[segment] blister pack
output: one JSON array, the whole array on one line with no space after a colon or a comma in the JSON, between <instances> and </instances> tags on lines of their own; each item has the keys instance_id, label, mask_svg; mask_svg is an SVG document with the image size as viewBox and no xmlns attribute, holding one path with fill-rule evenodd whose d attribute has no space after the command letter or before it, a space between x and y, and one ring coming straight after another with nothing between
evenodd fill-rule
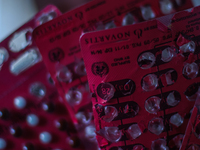
<instances>
[{"instance_id":1,"label":"blister pack","mask_svg":"<svg viewBox=\"0 0 200 150\"><path fill-rule=\"evenodd\" d=\"M32 35L33 29L42 24L60 15L61 15L61 13L55 6L49 5L41 11L34 16L31 20L22 26L14 32L3 41L0 44L0 72L1 76L0 81L1 86L0 87L1 94L0 99L9 93L16 88L16 86L20 85L21 84L36 72L42 68L44 68L41 55L40 55L35 43L33 42Z\"/></svg>"},{"instance_id":2,"label":"blister pack","mask_svg":"<svg viewBox=\"0 0 200 150\"><path fill-rule=\"evenodd\" d=\"M0 89L1 93L0 98L0 149L11 150L60 150L77 149L83 149L72 121L71 117L63 104L62 100L58 93L50 76L46 69L41 56L32 38L32 32L34 28L62 14L55 6L49 5L37 14L28 22L18 29L3 41L0 45L0 85L1 83Z\"/></svg>"},{"instance_id":3,"label":"blister pack","mask_svg":"<svg viewBox=\"0 0 200 150\"><path fill-rule=\"evenodd\" d=\"M151 21L124 27L102 31L87 33L82 36L80 42L89 82L89 86L92 93L93 110L99 146L103 149L115 150L150 149L154 150L161 149L179 149L184 135L189 118L191 109L193 108L195 99L196 99L199 86L199 47L198 38L200 34L199 27L200 7L194 7L196 8L163 17Z\"/></svg>"},{"instance_id":4,"label":"blister pack","mask_svg":"<svg viewBox=\"0 0 200 150\"><path fill-rule=\"evenodd\" d=\"M79 39L80 35L84 32L92 30L106 29L111 28L118 26L127 25L161 16L167 13L173 12L176 10L187 8L192 6L191 1L176 1L164 0L158 1L145 0L141 1L133 0L118 1L114 0L96 0L98 1L93 1L69 12L68 12L54 20L35 29L33 33L34 38L38 46L43 57L43 59L53 79L60 94L66 101L66 105L72 113L70 114L74 117L74 121L77 122L77 117L75 117L74 114L78 113L82 108L91 104L90 97L92 96L89 94L86 74L80 50ZM165 6L169 6L168 8ZM164 11L168 10L168 12Z\"/></svg>"},{"instance_id":5,"label":"blister pack","mask_svg":"<svg viewBox=\"0 0 200 150\"><path fill-rule=\"evenodd\" d=\"M91 96L88 85L85 68L80 49L79 38L82 33L93 30L106 29L118 26L122 26L135 23L164 15L164 14L187 8L192 6L191 1L173 1L165 0L157 1L145 0L141 1L133 0L120 1L112 0L96 0L71 11L58 18L35 29L33 35L42 55L47 68L51 75L60 94L65 101L65 103L75 123L77 123L77 127L80 132L82 131L89 133L88 139L91 141L95 141L94 127L92 111ZM91 145L86 142L86 146Z\"/></svg>"},{"instance_id":6,"label":"blister pack","mask_svg":"<svg viewBox=\"0 0 200 150\"><path fill-rule=\"evenodd\" d=\"M192 111L192 113L190 119L188 123L187 129L185 133L185 135L183 139L182 145L180 149L181 150L199 150L200 148L200 136L199 138L200 132L199 134L200 128L199 130L200 126L200 99L199 94L196 100L195 105Z\"/></svg>"},{"instance_id":7,"label":"blister pack","mask_svg":"<svg viewBox=\"0 0 200 150\"><path fill-rule=\"evenodd\" d=\"M81 145L78 135L68 111L63 104L62 98L59 96L57 91L53 83L48 80L49 73L47 72L45 68L41 68L38 72L31 76L28 80L24 81L21 85L19 85L11 92L2 98L0 100L0 149L11 150L59 150L84 149L83 145Z\"/></svg>"}]
</instances>

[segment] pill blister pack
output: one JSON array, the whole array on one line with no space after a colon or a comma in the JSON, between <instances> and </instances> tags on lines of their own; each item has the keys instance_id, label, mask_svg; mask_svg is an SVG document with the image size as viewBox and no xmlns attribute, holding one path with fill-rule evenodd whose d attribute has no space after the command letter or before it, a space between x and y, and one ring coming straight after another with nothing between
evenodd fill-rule
<instances>
[{"instance_id":1,"label":"pill blister pack","mask_svg":"<svg viewBox=\"0 0 200 150\"><path fill-rule=\"evenodd\" d=\"M1 94L1 98L8 94L9 93L16 88L16 86L20 85L41 68L45 68L42 62L42 58L32 38L32 33L34 28L62 14L61 13L55 6L54 6L50 5L48 6L38 13L28 22L14 32L3 41L0 44L0 69L1 77L0 81L1 85L5 85L0 87Z\"/></svg>"},{"instance_id":2,"label":"pill blister pack","mask_svg":"<svg viewBox=\"0 0 200 150\"><path fill-rule=\"evenodd\" d=\"M200 148L199 142L200 144L199 136L199 132L200 118L199 120L200 116L199 114L200 110L200 102L199 95L198 95L193 109L191 113L192 113L187 127L183 141L183 143L180 149L181 150L199 150Z\"/></svg>"},{"instance_id":3,"label":"pill blister pack","mask_svg":"<svg viewBox=\"0 0 200 150\"><path fill-rule=\"evenodd\" d=\"M50 76L45 67L40 54L32 38L32 32L34 28L62 14L55 6L49 5L38 13L28 22L21 27L0 43L0 59L1 67L0 74L1 78L0 81L1 85L0 89L1 93L0 100L0 149L11 150L11 149L35 150L35 149L42 150L58 150L75 149L84 149L80 142L79 138L67 109L63 105L62 99L59 95Z\"/></svg>"},{"instance_id":4,"label":"pill blister pack","mask_svg":"<svg viewBox=\"0 0 200 150\"><path fill-rule=\"evenodd\" d=\"M49 22L35 29L33 36L37 44L42 55L47 68L51 75L60 94L64 100L66 105L79 131L89 131L88 128L93 131L95 131L93 121L91 98L87 81L86 72L80 49L79 40L80 35L84 32L94 30L104 29L131 24L161 16L167 12L162 13L160 6L169 2L170 13L175 11L175 10L188 8L192 6L191 0L177 5L175 4L178 2L162 1L162 4L157 1L153 2L148 0L144 1L135 1L129 0L123 1L115 1L111 0L107 1L94 1L80 7L64 14L56 19ZM91 132L90 139L94 139L95 134ZM174 9L176 7L171 7L174 3L177 7ZM132 14L137 13L137 18ZM100 11L104 9L104 12Z\"/></svg>"},{"instance_id":5,"label":"pill blister pack","mask_svg":"<svg viewBox=\"0 0 200 150\"><path fill-rule=\"evenodd\" d=\"M78 135L68 111L63 104L62 98L58 94L55 88L53 83L48 80L49 73L43 68L40 70L27 80L20 85L14 90L2 98L0 102L0 125L1 129L0 134L0 149L12 149L35 150L35 149L42 150L55 150L80 149L84 149L80 142Z\"/></svg>"},{"instance_id":6,"label":"pill blister pack","mask_svg":"<svg viewBox=\"0 0 200 150\"><path fill-rule=\"evenodd\" d=\"M191 1L180 2L176 1L155 1L153 2L148 0L140 1L135 1L129 0L123 1L117 1L111 0L105 1L100 0L96 1L93 1L84 5L65 14L35 29L33 33L33 36L37 44L42 55L47 68L51 75L60 94L66 101L66 105L74 117L75 122L78 121L74 115L83 107L91 104L90 98L91 96L87 90L87 88L81 88L83 87L87 87L87 79L83 61L80 49L79 40L80 35L84 32L92 30L107 29L118 26L126 25L150 19L164 15L166 13L162 13L160 6L166 6L162 3L169 4L170 8L172 8L170 12L174 12L175 10L184 9L192 6ZM133 20L130 21L131 14L126 15L128 12L132 13L136 10L139 17L136 22ZM153 13L152 17L145 19L145 17L152 13ZM135 19L132 16L131 19Z\"/></svg>"},{"instance_id":7,"label":"pill blister pack","mask_svg":"<svg viewBox=\"0 0 200 150\"><path fill-rule=\"evenodd\" d=\"M161 147L165 149L179 149L183 138L190 115L190 112L194 105L199 86L198 82L199 80L198 45L199 27L198 22L200 7L195 8L171 15L159 18L155 20L120 28L97 32L86 33L81 38L80 43L88 77L89 85L92 95L93 109L97 134L97 138L99 145L102 149L110 149L114 150L123 149L160 149Z\"/></svg>"}]
</instances>

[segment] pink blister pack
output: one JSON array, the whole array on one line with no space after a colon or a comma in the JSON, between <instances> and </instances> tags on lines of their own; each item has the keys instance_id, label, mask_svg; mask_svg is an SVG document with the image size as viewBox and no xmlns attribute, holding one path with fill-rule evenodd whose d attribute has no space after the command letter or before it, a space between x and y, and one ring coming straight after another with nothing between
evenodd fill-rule
<instances>
[{"instance_id":1,"label":"pink blister pack","mask_svg":"<svg viewBox=\"0 0 200 150\"><path fill-rule=\"evenodd\" d=\"M0 100L0 129L0 149L12 150L55 150L84 149L79 140L77 132L73 124L73 122L66 108L63 104L62 98L58 94L53 83L48 81L48 73L45 68L41 68L37 73L34 73L29 79L25 81L15 89Z\"/></svg>"},{"instance_id":2,"label":"pink blister pack","mask_svg":"<svg viewBox=\"0 0 200 150\"><path fill-rule=\"evenodd\" d=\"M97 0L86 4L78 8L66 13L58 18L47 23L35 29L33 33L33 36L37 44L42 55L47 68L49 71L61 96L66 100L66 105L71 111L71 115L74 116L74 121L77 122L77 118L73 115L78 112L84 107L88 107L91 103L91 96L88 89L87 79L83 61L80 49L79 40L80 35L84 32L92 30L105 29L111 28L124 25L131 24L161 16L167 13L170 13L180 9L188 8L192 6L191 1L172 1L166 0L158 1L142 0L144 1L128 0L123 1L109 0ZM165 4L168 4L169 8L168 12L166 12Z\"/></svg>"},{"instance_id":3,"label":"pink blister pack","mask_svg":"<svg viewBox=\"0 0 200 150\"><path fill-rule=\"evenodd\" d=\"M160 3L157 1L151 1L147 0L143 1L132 1L134 0L118 1L110 0L106 1L98 0L89 3L71 11L58 18L35 29L33 35L36 42L43 57L43 59L51 75L60 94L64 100L67 107L75 123L78 123L77 127L81 134L87 133L89 141L94 141L94 133L95 129L93 123L91 96L88 85L84 64L80 50L79 39L80 35L84 32L92 30L105 29L111 28L117 26L121 26L135 23L164 15L164 14L191 7L192 5L191 1L182 2L165 0ZM165 5L170 6L167 13L166 10ZM92 145L85 142L89 150L88 145Z\"/></svg>"},{"instance_id":4,"label":"pink blister pack","mask_svg":"<svg viewBox=\"0 0 200 150\"><path fill-rule=\"evenodd\" d=\"M190 119L188 123L187 129L185 133L185 135L183 139L183 143L180 149L181 150L199 150L200 148L200 139L199 135L200 135L199 131L200 125L200 103L199 94L197 98L193 109L192 112Z\"/></svg>"},{"instance_id":5,"label":"pink blister pack","mask_svg":"<svg viewBox=\"0 0 200 150\"><path fill-rule=\"evenodd\" d=\"M184 135L189 118L191 109L193 108L195 99L196 99L199 85L199 63L198 36L200 35L198 22L200 9L199 6L189 10L163 17L151 21L124 27L102 31L87 33L82 36L80 42L89 82L89 87L93 94L92 102L98 142L101 149L112 150L153 149L151 150L164 149L179 149Z\"/></svg>"},{"instance_id":6,"label":"pink blister pack","mask_svg":"<svg viewBox=\"0 0 200 150\"><path fill-rule=\"evenodd\" d=\"M49 5L41 11L34 16L31 20L22 26L14 32L3 41L0 44L0 52L1 56L0 63L1 71L0 69L1 76L0 83L4 86L0 86L1 95L0 98L4 97L6 95L14 89L19 85L29 78L32 74L38 71L39 69L44 68L44 66L42 62L42 58L40 55L35 43L33 42L32 35L33 29L42 24L60 15L61 15L61 13L55 6ZM29 71L24 71L27 70Z\"/></svg>"},{"instance_id":7,"label":"pink blister pack","mask_svg":"<svg viewBox=\"0 0 200 150\"><path fill-rule=\"evenodd\" d=\"M49 74L46 69L41 56L35 44L32 39L32 32L34 28L62 14L55 6L49 5L37 14L28 22L18 29L8 37L4 41L0 43L0 76L1 74L0 82L1 84L0 89L1 93L0 100L0 149L11 150L53 150L82 149L84 149L78 137L77 132L74 127L73 122L59 95Z\"/></svg>"}]
</instances>

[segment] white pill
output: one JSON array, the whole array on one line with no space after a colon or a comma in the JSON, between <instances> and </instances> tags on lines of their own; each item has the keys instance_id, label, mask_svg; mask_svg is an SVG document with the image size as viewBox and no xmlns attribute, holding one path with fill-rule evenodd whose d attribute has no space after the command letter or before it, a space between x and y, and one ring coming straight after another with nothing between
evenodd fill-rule
<instances>
[{"instance_id":1,"label":"white pill","mask_svg":"<svg viewBox=\"0 0 200 150\"><path fill-rule=\"evenodd\" d=\"M7 145L6 141L2 138L0 138L0 149L5 149Z\"/></svg>"},{"instance_id":2,"label":"white pill","mask_svg":"<svg viewBox=\"0 0 200 150\"><path fill-rule=\"evenodd\" d=\"M30 48L30 49L26 51L10 63L10 72L15 75L19 75L19 74L27 69L28 69L32 66L36 64L36 63L40 61L40 55L37 49L35 48Z\"/></svg>"},{"instance_id":3,"label":"white pill","mask_svg":"<svg viewBox=\"0 0 200 150\"><path fill-rule=\"evenodd\" d=\"M86 127L85 130L85 134L86 138L92 141L94 141L95 138L96 140L96 132L95 134L96 130L96 129L94 125L90 125Z\"/></svg>"},{"instance_id":4,"label":"white pill","mask_svg":"<svg viewBox=\"0 0 200 150\"><path fill-rule=\"evenodd\" d=\"M19 52L24 49L29 45L32 43L32 37L30 36L33 30L32 28L29 28L25 29L21 31L15 33L9 42L9 45L10 51L15 52Z\"/></svg>"},{"instance_id":5,"label":"white pill","mask_svg":"<svg viewBox=\"0 0 200 150\"><path fill-rule=\"evenodd\" d=\"M28 124L31 126L35 126L38 125L39 121L38 115L37 117L35 114L29 114L26 119Z\"/></svg>"},{"instance_id":6,"label":"white pill","mask_svg":"<svg viewBox=\"0 0 200 150\"><path fill-rule=\"evenodd\" d=\"M8 60L9 56L9 55L6 49L2 47L0 47L0 65L1 65L6 61Z\"/></svg>"},{"instance_id":7,"label":"white pill","mask_svg":"<svg viewBox=\"0 0 200 150\"><path fill-rule=\"evenodd\" d=\"M17 109L21 109L25 108L26 104L26 101L23 97L19 96L14 99L14 104Z\"/></svg>"},{"instance_id":8,"label":"white pill","mask_svg":"<svg viewBox=\"0 0 200 150\"><path fill-rule=\"evenodd\" d=\"M50 133L48 132L43 132L41 133L40 133L39 137L41 142L47 144L45 143L50 143L52 139L52 137Z\"/></svg>"}]
</instances>

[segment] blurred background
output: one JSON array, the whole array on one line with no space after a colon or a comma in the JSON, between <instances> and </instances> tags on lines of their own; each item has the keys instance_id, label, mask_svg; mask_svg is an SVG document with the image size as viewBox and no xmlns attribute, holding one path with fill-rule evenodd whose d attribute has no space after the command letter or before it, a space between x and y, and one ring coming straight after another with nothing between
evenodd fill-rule
<instances>
[{"instance_id":1,"label":"blurred background","mask_svg":"<svg viewBox=\"0 0 200 150\"><path fill-rule=\"evenodd\" d=\"M92 1L90 0L0 0L0 42L4 39L14 31L33 17L36 13L47 5L50 4L52 4L58 7L62 12L63 13L68 11L72 9L82 5L87 2Z\"/></svg>"},{"instance_id":2,"label":"blurred background","mask_svg":"<svg viewBox=\"0 0 200 150\"><path fill-rule=\"evenodd\" d=\"M57 6L62 12L63 13L82 5L87 2L92 1L90 0L0 0L0 42L4 39L10 34L26 22L37 13L38 10L40 10L49 4L53 4ZM193 0L195 6L200 5L200 0Z\"/></svg>"}]
</instances>

